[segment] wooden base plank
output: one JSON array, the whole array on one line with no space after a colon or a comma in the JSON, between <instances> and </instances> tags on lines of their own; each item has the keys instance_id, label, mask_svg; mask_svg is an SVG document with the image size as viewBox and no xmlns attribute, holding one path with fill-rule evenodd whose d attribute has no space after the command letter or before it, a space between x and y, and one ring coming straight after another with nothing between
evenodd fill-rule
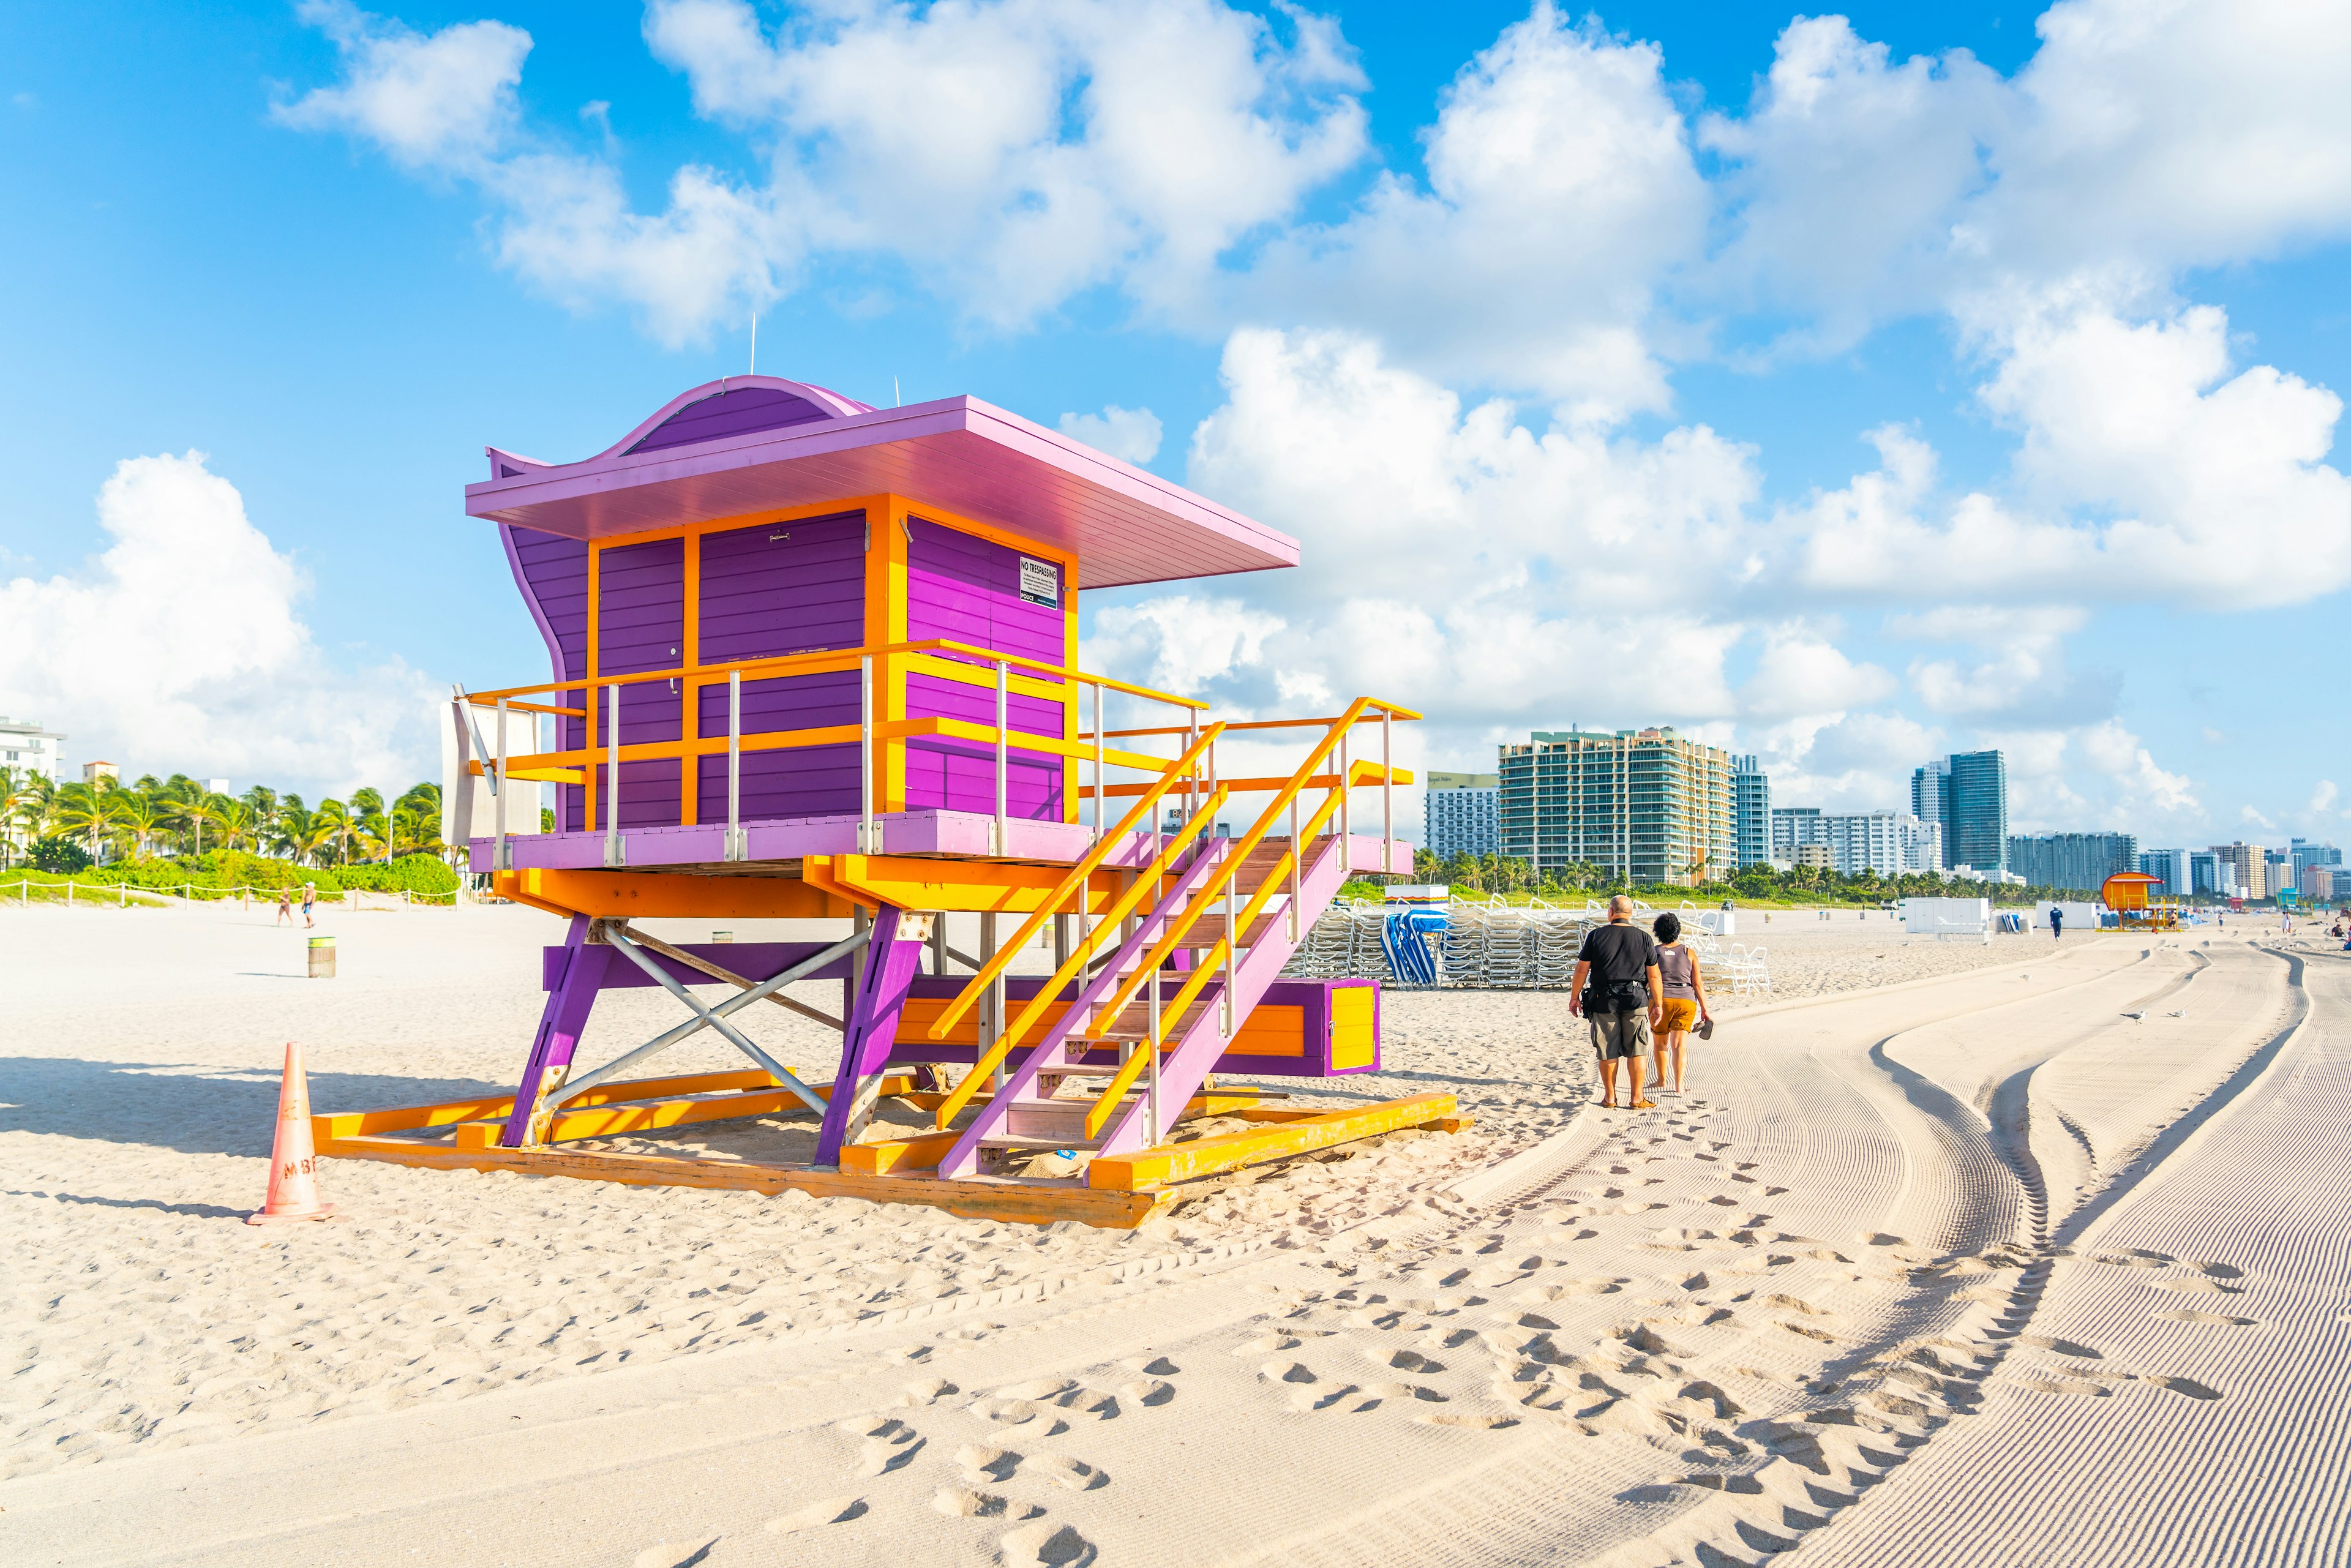
<instances>
[{"instance_id":1,"label":"wooden base plank","mask_svg":"<svg viewBox=\"0 0 2351 1568\"><path fill-rule=\"evenodd\" d=\"M1044 1224L1071 1220L1099 1228L1131 1229L1173 1201L1171 1194L1095 1190L1088 1187L939 1180L935 1177L876 1176L854 1171L545 1148L460 1150L452 1145L380 1136L354 1136L319 1145L320 1156L370 1159L428 1168L516 1171L519 1174L643 1185L752 1190L770 1194L799 1189L818 1197L850 1197L877 1202L915 1203L968 1218Z\"/></svg>"},{"instance_id":2,"label":"wooden base plank","mask_svg":"<svg viewBox=\"0 0 2351 1568\"><path fill-rule=\"evenodd\" d=\"M845 1146L841 1152L842 1167L874 1174L934 1170L961 1135L959 1130L926 1134L902 1140L877 1141ZM1259 1093L1247 1089L1196 1095L1176 1117L1178 1124L1206 1116L1241 1115L1255 1118L1261 1114L1288 1120L1313 1114L1305 1111L1262 1112L1258 1104ZM920 1108L933 1109L940 1097L912 1093L905 1097ZM928 1107L921 1103L926 1097L934 1103ZM985 1103L984 1096L974 1103Z\"/></svg>"},{"instance_id":3,"label":"wooden base plank","mask_svg":"<svg viewBox=\"0 0 2351 1568\"><path fill-rule=\"evenodd\" d=\"M1405 1128L1425 1126L1458 1117L1456 1096L1435 1092L1331 1113L1288 1115L1277 1122L1259 1114L1248 1119L1267 1122L1263 1129L1156 1146L1126 1155L1102 1156L1092 1162L1088 1173L1089 1186L1107 1190L1132 1191L1181 1182Z\"/></svg>"}]
</instances>

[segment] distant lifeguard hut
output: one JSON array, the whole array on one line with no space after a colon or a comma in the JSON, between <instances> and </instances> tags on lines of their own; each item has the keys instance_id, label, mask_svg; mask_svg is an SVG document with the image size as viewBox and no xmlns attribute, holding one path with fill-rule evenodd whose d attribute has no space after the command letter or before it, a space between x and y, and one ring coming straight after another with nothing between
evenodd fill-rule
<instances>
[{"instance_id":1,"label":"distant lifeguard hut","mask_svg":"<svg viewBox=\"0 0 2351 1568\"><path fill-rule=\"evenodd\" d=\"M2116 914L2118 929L2173 931L2180 925L2182 904L2164 892L2167 884L2162 879L2140 873L2117 873L2105 879L2099 898L2105 907Z\"/></svg>"},{"instance_id":2,"label":"distant lifeguard hut","mask_svg":"<svg viewBox=\"0 0 2351 1568\"><path fill-rule=\"evenodd\" d=\"M467 512L492 522L552 662L551 679L459 695L451 715L463 758L449 816L469 823L483 789L497 831L468 846L500 894L569 921L545 962L546 1011L508 1097L318 1118L323 1153L650 1180L813 1189L1021 1217L1132 1225L1193 1178L1408 1126L1459 1126L1451 1095L1422 1095L1328 1113L1276 1106L1256 1091L1212 1088L1212 1073L1310 1078L1378 1069L1379 998L1372 982L1282 980L1280 970L1351 873L1411 871L1410 846L1395 838L1393 724L1419 715L1370 696L1318 717L1219 723L1196 701L1077 667L1080 591L1295 566L1297 542L1190 492L971 397L880 410L803 382L740 376L682 393L596 457L558 465L489 448L490 477L466 488ZM808 1165L699 1162L578 1151L579 1141L730 1117L805 1113L821 1121ZM589 1071L572 1057L600 990L658 984L688 1009L680 1025ZM804 1082L740 1025L762 999L817 1017L841 1034L830 1081ZM666 944L634 927L635 920L838 919L839 938L812 944ZM673 1043L714 1030L747 1058L747 1072L624 1081ZM1218 741L1239 731L1295 751L1287 771L1238 779L1219 771ZM554 832L513 831L510 781L556 784ZM870 1116L885 1093L929 1113L927 1134L876 1138ZM793 980L841 979L839 1018L780 995ZM944 913L979 915L979 953L947 948ZM518 714L558 732L550 749L510 756ZM1050 978L1005 972L1043 934L1057 967ZM1194 1137L1185 1123L1238 1117L1237 1130ZM1106 728L1105 704L1139 721ZM1249 827L1219 837L1219 812Z\"/></svg>"}]
</instances>

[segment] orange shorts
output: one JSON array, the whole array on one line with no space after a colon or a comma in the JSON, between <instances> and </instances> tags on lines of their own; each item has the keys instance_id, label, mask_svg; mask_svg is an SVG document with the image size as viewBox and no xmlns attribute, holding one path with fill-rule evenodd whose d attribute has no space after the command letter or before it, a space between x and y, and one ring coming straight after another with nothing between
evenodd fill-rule
<instances>
[{"instance_id":1,"label":"orange shorts","mask_svg":"<svg viewBox=\"0 0 2351 1568\"><path fill-rule=\"evenodd\" d=\"M1698 1003L1692 999L1667 997L1662 1000L1662 1018L1659 1033L1691 1030L1695 1027L1698 1014Z\"/></svg>"}]
</instances>

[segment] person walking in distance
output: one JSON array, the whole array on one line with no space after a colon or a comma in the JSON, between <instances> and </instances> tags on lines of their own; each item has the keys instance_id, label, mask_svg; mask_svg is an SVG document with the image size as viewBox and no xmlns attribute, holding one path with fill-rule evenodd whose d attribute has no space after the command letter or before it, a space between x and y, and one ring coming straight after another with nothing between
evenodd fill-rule
<instances>
[{"instance_id":1,"label":"person walking in distance","mask_svg":"<svg viewBox=\"0 0 2351 1568\"><path fill-rule=\"evenodd\" d=\"M272 924L282 923L288 925L292 924L291 895L290 889L282 887L277 890L277 920Z\"/></svg>"},{"instance_id":2,"label":"person walking in distance","mask_svg":"<svg viewBox=\"0 0 2351 1568\"><path fill-rule=\"evenodd\" d=\"M1653 1108L1643 1091L1643 1060L1653 1049L1654 1030L1663 1013L1656 946L1648 934L1631 923L1632 900L1620 894L1610 901L1607 924L1588 934L1580 951L1570 990L1570 1010L1588 1018L1604 1084L1604 1108L1614 1108L1618 1061L1627 1063L1629 1108Z\"/></svg>"},{"instance_id":3,"label":"person walking in distance","mask_svg":"<svg viewBox=\"0 0 2351 1568\"><path fill-rule=\"evenodd\" d=\"M315 883L306 883L303 887L301 907L306 928L315 928L314 913L317 896Z\"/></svg>"},{"instance_id":4,"label":"person walking in distance","mask_svg":"<svg viewBox=\"0 0 2351 1568\"><path fill-rule=\"evenodd\" d=\"M1684 1091L1686 1040L1693 1029L1710 1029L1711 1021L1697 954L1680 941L1681 924L1677 915L1670 912L1660 915L1655 923L1657 969L1661 984L1661 1011L1656 1045L1656 1082L1662 1090L1670 1072L1673 1092L1679 1096Z\"/></svg>"},{"instance_id":5,"label":"person walking in distance","mask_svg":"<svg viewBox=\"0 0 2351 1568\"><path fill-rule=\"evenodd\" d=\"M2064 917L2062 906L2053 904L2050 910L2050 923L2053 933L2053 941L2062 940L2062 931Z\"/></svg>"}]
</instances>

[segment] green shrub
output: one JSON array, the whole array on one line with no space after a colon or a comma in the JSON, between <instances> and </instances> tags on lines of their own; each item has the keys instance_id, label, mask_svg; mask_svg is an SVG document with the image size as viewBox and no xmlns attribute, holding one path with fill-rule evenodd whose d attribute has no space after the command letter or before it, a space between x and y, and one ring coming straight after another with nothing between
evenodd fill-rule
<instances>
[{"instance_id":1,"label":"green shrub","mask_svg":"<svg viewBox=\"0 0 2351 1568\"><path fill-rule=\"evenodd\" d=\"M32 865L38 870L62 875L69 875L88 868L92 863L90 856L79 846L64 838L53 836L37 841L32 848L30 858Z\"/></svg>"}]
</instances>

